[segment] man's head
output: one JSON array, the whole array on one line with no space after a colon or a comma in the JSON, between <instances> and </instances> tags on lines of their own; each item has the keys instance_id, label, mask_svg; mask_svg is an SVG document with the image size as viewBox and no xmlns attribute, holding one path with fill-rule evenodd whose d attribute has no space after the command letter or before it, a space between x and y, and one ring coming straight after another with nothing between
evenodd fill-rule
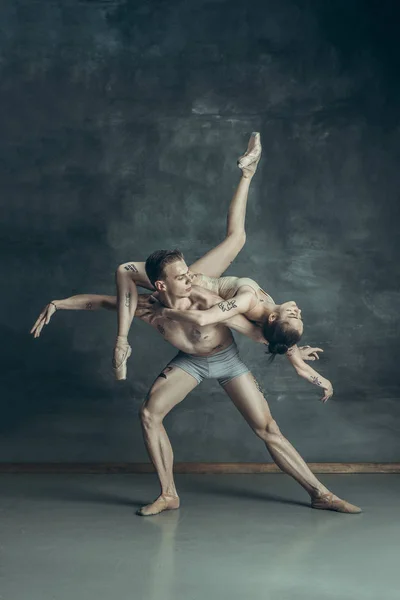
<instances>
[{"instance_id":1,"label":"man's head","mask_svg":"<svg viewBox=\"0 0 400 600\"><path fill-rule=\"evenodd\" d=\"M146 273L150 281L157 291L163 292L176 297L188 297L190 293L192 277L186 264L183 255L178 249L173 250L159 250L151 254L147 259L145 265Z\"/></svg>"},{"instance_id":2,"label":"man's head","mask_svg":"<svg viewBox=\"0 0 400 600\"><path fill-rule=\"evenodd\" d=\"M267 321L263 327L263 335L269 342L269 352L272 354L285 354L289 348L297 343L300 339L303 333L304 326L301 316L301 311L295 301L289 301L278 306L269 316Z\"/></svg>"}]
</instances>

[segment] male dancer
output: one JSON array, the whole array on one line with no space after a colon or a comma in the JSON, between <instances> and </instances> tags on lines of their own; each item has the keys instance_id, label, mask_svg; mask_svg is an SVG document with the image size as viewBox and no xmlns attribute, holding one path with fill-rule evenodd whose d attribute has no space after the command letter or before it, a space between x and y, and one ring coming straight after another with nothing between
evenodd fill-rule
<instances>
[{"instance_id":1,"label":"male dancer","mask_svg":"<svg viewBox=\"0 0 400 600\"><path fill-rule=\"evenodd\" d=\"M155 515L163 511L179 508L180 502L173 476L173 451L163 423L164 417L178 404L205 378L217 378L220 384L258 437L263 440L271 456L280 469L294 478L310 495L313 508L349 513L360 513L361 509L335 496L318 480L295 449L282 434L270 411L268 404L257 382L240 358L231 333L227 326L245 333L260 342L260 330L241 315L236 315L225 322L201 327L187 322L175 322L159 315L158 301L150 296L137 296L137 316L158 330L162 336L181 351L160 374L151 388L141 408L141 419L145 443L150 457L156 469L162 493L154 502L141 508L137 513L143 516ZM157 251L146 260L146 271L150 280L158 291L161 305L183 310L192 309L205 310L221 299L212 292L201 287L192 285L191 273L179 251ZM56 309L77 309L116 308L116 298L111 296L81 295L62 300L55 300L45 307L31 331L37 337Z\"/></svg>"},{"instance_id":2,"label":"male dancer","mask_svg":"<svg viewBox=\"0 0 400 600\"><path fill-rule=\"evenodd\" d=\"M154 327L181 352L162 372L152 387L142 407L141 416L146 446L160 480L161 494L157 500L139 511L140 515L151 515L180 506L173 478L173 452L162 422L165 415L189 393L206 376L216 377L254 431L265 443L272 457L281 469L296 479L310 495L312 507L354 513L362 510L332 495L314 476L298 453L282 435L269 410L268 405L257 383L239 357L230 332L224 323L202 327L190 323L174 322L160 315L157 301L138 297L136 286L131 280L128 289L120 299L129 310L129 325L138 307L137 316ZM243 176L229 209L227 235L224 241L188 269L180 252L158 252L149 257L141 285L158 289L159 300L164 306L181 309L207 309L222 299L210 291L192 284L191 271L218 278L240 250L245 241L244 225L248 188L261 154L261 147L258 134L252 136L247 153L239 162ZM42 312L31 331L37 337L56 309L116 308L116 297L84 295L50 303ZM241 315L229 319L229 326L261 341L260 330ZM296 347L296 356L289 358L299 373L304 367L310 369L303 361L300 350ZM121 268L141 276L144 264L129 263ZM123 353L129 348L125 337L122 346ZM317 356L313 349L309 349L309 358Z\"/></svg>"}]
</instances>

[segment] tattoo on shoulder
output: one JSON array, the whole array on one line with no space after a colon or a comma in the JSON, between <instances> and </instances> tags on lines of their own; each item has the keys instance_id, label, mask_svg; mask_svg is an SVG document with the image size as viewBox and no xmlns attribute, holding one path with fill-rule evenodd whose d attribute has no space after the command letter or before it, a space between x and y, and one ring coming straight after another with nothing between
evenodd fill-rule
<instances>
[{"instance_id":1,"label":"tattoo on shoulder","mask_svg":"<svg viewBox=\"0 0 400 600\"><path fill-rule=\"evenodd\" d=\"M157 328L159 332L163 335L165 335L165 330L163 326L159 325L157 325Z\"/></svg>"},{"instance_id":2,"label":"tattoo on shoulder","mask_svg":"<svg viewBox=\"0 0 400 600\"><path fill-rule=\"evenodd\" d=\"M131 294L130 292L126 292L125 295L125 305L126 307L130 307Z\"/></svg>"},{"instance_id":3,"label":"tattoo on shoulder","mask_svg":"<svg viewBox=\"0 0 400 600\"><path fill-rule=\"evenodd\" d=\"M137 273L138 273L138 270L136 266L132 263L129 264L124 266L125 270L130 271Z\"/></svg>"},{"instance_id":4,"label":"tattoo on shoulder","mask_svg":"<svg viewBox=\"0 0 400 600\"><path fill-rule=\"evenodd\" d=\"M317 376L311 376L311 381L312 383L321 387L322 387L322 383Z\"/></svg>"},{"instance_id":5,"label":"tattoo on shoulder","mask_svg":"<svg viewBox=\"0 0 400 600\"><path fill-rule=\"evenodd\" d=\"M91 310L93 306L92 302L88 302L85 307L87 310Z\"/></svg>"},{"instance_id":6,"label":"tattoo on shoulder","mask_svg":"<svg viewBox=\"0 0 400 600\"><path fill-rule=\"evenodd\" d=\"M237 306L235 300L226 301L218 303L219 308L224 312L227 312L233 309L233 308L237 308Z\"/></svg>"},{"instance_id":7,"label":"tattoo on shoulder","mask_svg":"<svg viewBox=\"0 0 400 600\"><path fill-rule=\"evenodd\" d=\"M294 354L295 350L295 349L296 348L293 347L289 348L286 354L288 355L286 356L292 356Z\"/></svg>"}]
</instances>

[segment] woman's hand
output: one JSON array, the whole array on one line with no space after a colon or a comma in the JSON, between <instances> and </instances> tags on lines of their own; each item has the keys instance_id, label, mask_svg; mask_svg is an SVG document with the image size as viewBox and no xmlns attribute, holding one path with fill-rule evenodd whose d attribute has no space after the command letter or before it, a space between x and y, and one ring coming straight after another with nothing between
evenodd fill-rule
<instances>
[{"instance_id":1,"label":"woman's hand","mask_svg":"<svg viewBox=\"0 0 400 600\"><path fill-rule=\"evenodd\" d=\"M320 348L312 347L308 345L297 348L300 352L301 358L305 361L310 361L319 360L319 357L318 352L322 352L324 351Z\"/></svg>"},{"instance_id":2,"label":"woman's hand","mask_svg":"<svg viewBox=\"0 0 400 600\"><path fill-rule=\"evenodd\" d=\"M31 330L30 333L34 335L34 338L38 338L42 331L43 327L49 323L51 318L56 311L56 307L54 303L50 302L51 303L47 304L40 314L34 325Z\"/></svg>"},{"instance_id":3,"label":"woman's hand","mask_svg":"<svg viewBox=\"0 0 400 600\"><path fill-rule=\"evenodd\" d=\"M330 381L328 380L324 380L324 385L322 386L324 391L324 395L322 399L321 397L321 402L324 403L326 403L328 399L332 397L333 395L333 387Z\"/></svg>"}]
</instances>

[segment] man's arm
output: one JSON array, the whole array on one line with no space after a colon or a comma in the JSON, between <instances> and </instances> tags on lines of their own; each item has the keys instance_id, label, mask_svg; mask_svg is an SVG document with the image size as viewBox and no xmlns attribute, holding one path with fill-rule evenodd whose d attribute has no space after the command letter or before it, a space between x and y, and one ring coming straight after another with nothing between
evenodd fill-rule
<instances>
[{"instance_id":1,"label":"man's arm","mask_svg":"<svg viewBox=\"0 0 400 600\"><path fill-rule=\"evenodd\" d=\"M320 375L320 374L305 363L301 356L299 348L295 345L290 348L286 354L287 357L295 369L298 375L317 386L321 387L324 391L324 396L320 399L324 404L333 394L333 388L331 382Z\"/></svg>"},{"instance_id":2,"label":"man's arm","mask_svg":"<svg viewBox=\"0 0 400 600\"><path fill-rule=\"evenodd\" d=\"M261 154L261 145L259 132L251 135L247 151L244 156L239 160L244 163L248 164L248 168L242 168L242 176L237 189L233 197L228 211L226 236L223 242L211 250L190 266L190 270L194 273L202 273L210 277L219 278L233 261L243 247L246 241L245 224L246 209L249 189L251 181Z\"/></svg>"},{"instance_id":3,"label":"man's arm","mask_svg":"<svg viewBox=\"0 0 400 600\"><path fill-rule=\"evenodd\" d=\"M35 338L39 337L44 326L48 324L51 318L57 310L97 310L101 309L116 310L117 302L116 296L101 295L93 294L80 294L64 299L52 301L44 307L30 332Z\"/></svg>"},{"instance_id":4,"label":"man's arm","mask_svg":"<svg viewBox=\"0 0 400 600\"><path fill-rule=\"evenodd\" d=\"M39 337L42 331L43 327L49 323L53 315L59 310L85 310L90 311L102 309L111 310L116 310L117 306L117 300L116 296L92 294L79 294L63 299L50 301L41 312L30 332L35 338ZM144 320L145 322L149 322L149 319L143 318L143 308L148 306L148 301L149 295L143 294L138 296L138 301L136 313L137 318Z\"/></svg>"},{"instance_id":5,"label":"man's arm","mask_svg":"<svg viewBox=\"0 0 400 600\"><path fill-rule=\"evenodd\" d=\"M253 293L249 292L244 292L229 300L222 300L210 308L205 310L181 310L165 308L162 310L163 316L176 321L190 322L202 326L210 325L226 321L232 317L249 311L257 301Z\"/></svg>"}]
</instances>

